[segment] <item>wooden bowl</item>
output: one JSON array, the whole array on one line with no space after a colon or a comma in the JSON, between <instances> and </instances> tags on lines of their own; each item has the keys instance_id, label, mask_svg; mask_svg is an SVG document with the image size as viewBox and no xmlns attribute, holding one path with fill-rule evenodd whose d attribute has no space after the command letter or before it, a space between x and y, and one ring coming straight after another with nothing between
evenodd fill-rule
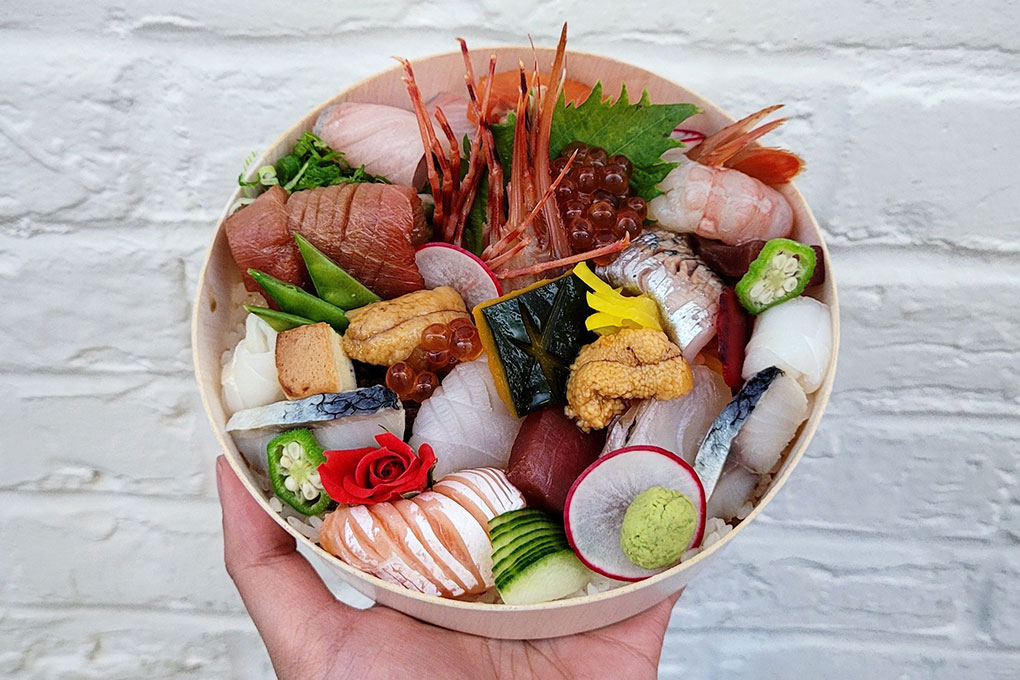
<instances>
[{"instance_id":1,"label":"wooden bowl","mask_svg":"<svg viewBox=\"0 0 1020 680\"><path fill-rule=\"evenodd\" d=\"M824 288L814 295L829 305L832 317L832 357L822 387L810 397L812 413L789 448L770 487L753 511L720 541L684 563L648 579L599 594L535 605L514 606L456 601L415 593L354 569L314 544L286 523L268 504L268 499L224 429L226 420L220 385L221 357L233 332L241 323L245 312L230 303L241 276L231 256L222 223L240 193L239 189L227 200L199 279L193 315L192 341L195 371L205 408L224 453L246 487L270 516L358 591L384 605L430 623L481 636L511 639L528 639L557 636L595 629L634 616L682 589L763 511L795 469L819 423L834 381L839 334L838 302L831 267ZM684 124L710 133L735 120L709 101L676 83L629 64L591 54L568 52L567 67L570 78L591 84L601 79L607 94L616 95L624 82L635 97L646 87L655 103L693 102L704 111ZM323 107L341 101L376 103L411 108L398 66L350 87L311 111L273 143L251 167L274 162L287 153L303 131L310 129ZM440 91L463 92L463 66L460 52L450 52L414 62L415 75L426 99ZM792 204L796 217L795 239L825 247L820 228L799 191L791 184L780 189ZM489 54L496 53L500 69L512 68L521 60L532 64L531 47L503 47L492 50L476 49L473 54L475 73L484 73ZM540 64L552 63L553 49L539 49Z\"/></svg>"}]
</instances>

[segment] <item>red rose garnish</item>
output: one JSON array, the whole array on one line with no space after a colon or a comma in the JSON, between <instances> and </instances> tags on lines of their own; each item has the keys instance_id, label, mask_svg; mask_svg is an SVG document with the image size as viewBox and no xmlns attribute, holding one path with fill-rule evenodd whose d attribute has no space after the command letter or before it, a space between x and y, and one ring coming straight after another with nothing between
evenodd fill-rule
<instances>
[{"instance_id":1,"label":"red rose garnish","mask_svg":"<svg viewBox=\"0 0 1020 680\"><path fill-rule=\"evenodd\" d=\"M412 448L390 432L375 436L379 448L368 447L355 449L324 451L326 461L317 467L323 487L332 499L341 504L352 505L364 505L395 500L408 494L422 491L427 487L429 472L436 461L433 449L427 444L423 444L416 455Z\"/></svg>"}]
</instances>

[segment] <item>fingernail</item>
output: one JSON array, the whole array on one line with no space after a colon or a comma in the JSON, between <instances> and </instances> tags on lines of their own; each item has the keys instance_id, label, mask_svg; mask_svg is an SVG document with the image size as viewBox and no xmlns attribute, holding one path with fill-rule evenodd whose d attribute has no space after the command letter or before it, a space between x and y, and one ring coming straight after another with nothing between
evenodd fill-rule
<instances>
[{"instance_id":1,"label":"fingernail","mask_svg":"<svg viewBox=\"0 0 1020 680\"><path fill-rule=\"evenodd\" d=\"M218 455L216 462L216 482L218 491L222 491L222 484L224 471L224 467L227 463L225 457L222 455Z\"/></svg>"}]
</instances>

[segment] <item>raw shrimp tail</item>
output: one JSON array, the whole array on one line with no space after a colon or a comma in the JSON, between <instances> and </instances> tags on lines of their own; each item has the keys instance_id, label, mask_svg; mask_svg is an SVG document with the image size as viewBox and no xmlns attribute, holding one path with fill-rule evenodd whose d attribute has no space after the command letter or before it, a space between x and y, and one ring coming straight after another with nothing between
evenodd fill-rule
<instances>
[{"instance_id":1,"label":"raw shrimp tail","mask_svg":"<svg viewBox=\"0 0 1020 680\"><path fill-rule=\"evenodd\" d=\"M791 181L803 168L803 160L794 153L780 148L752 146L758 139L782 125L787 119L783 118L755 127L766 117L783 106L773 105L754 113L705 138L699 145L686 153L689 159L705 165L732 168L770 185L782 184Z\"/></svg>"},{"instance_id":2,"label":"raw shrimp tail","mask_svg":"<svg viewBox=\"0 0 1020 680\"><path fill-rule=\"evenodd\" d=\"M780 109L784 105L774 105L762 109L736 122L731 124L708 136L695 148L688 152L688 158L704 164L712 164L705 159L718 148L731 142L745 135L765 118Z\"/></svg>"}]
</instances>

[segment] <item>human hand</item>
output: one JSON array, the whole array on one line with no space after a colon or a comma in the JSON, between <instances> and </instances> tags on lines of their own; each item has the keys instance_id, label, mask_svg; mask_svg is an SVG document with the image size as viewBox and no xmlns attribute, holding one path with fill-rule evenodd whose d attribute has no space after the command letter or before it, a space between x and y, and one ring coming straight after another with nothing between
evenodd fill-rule
<instances>
[{"instance_id":1,"label":"human hand","mask_svg":"<svg viewBox=\"0 0 1020 680\"><path fill-rule=\"evenodd\" d=\"M295 540L269 517L248 493L222 455L217 459L217 482L222 508L226 567L264 641L279 679L286 680L393 678L402 680L417 678L511 678L515 680L606 677L635 679L656 677L658 661L671 609L678 595L629 620L588 633L551 639L524 641L489 639L436 627L379 605L363 611L338 602L309 563L297 552Z\"/></svg>"}]
</instances>

